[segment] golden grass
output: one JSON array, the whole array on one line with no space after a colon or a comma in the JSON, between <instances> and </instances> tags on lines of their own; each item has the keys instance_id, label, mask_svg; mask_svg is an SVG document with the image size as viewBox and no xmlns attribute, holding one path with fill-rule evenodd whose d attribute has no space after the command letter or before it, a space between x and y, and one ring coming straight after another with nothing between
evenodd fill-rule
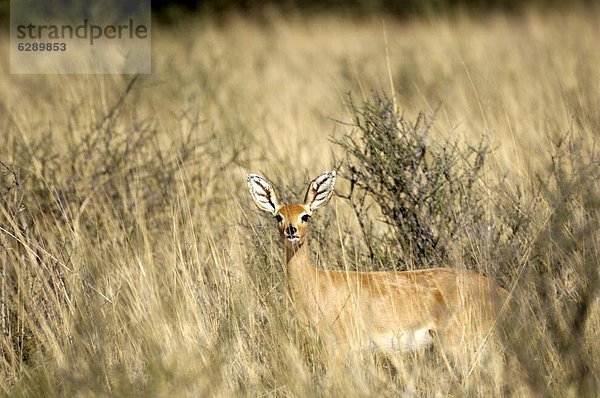
<instances>
[{"instance_id":1,"label":"golden grass","mask_svg":"<svg viewBox=\"0 0 600 398\"><path fill-rule=\"evenodd\" d=\"M426 21L396 21L378 17L359 21L330 16L294 17L267 16L259 22L235 16L222 23L192 18L173 28L155 27L153 75L139 77L116 114L101 129L93 129L123 93L130 78L121 76L9 76L7 59L0 60L0 151L3 203L0 209L0 257L2 284L1 391L16 396L119 396L344 395L348 396L414 394L439 396L533 394L537 385L520 367L496 355L470 377L458 378L439 358L407 357L395 376L384 359L353 352L337 372L325 369L327 363L315 332L298 323L285 289L283 249L275 236L275 227L255 213L244 185L245 172L262 172L297 199L309 178L332 167L339 150L328 138L340 138L350 130L335 120L348 121L347 92L359 100L374 91L389 90L392 77L399 108L410 116L438 109L435 134L470 143L485 135L494 149L487 179L507 175L511 189L529 186L536 174L543 174L551 139L570 131L581 131L590 146L600 130L600 11L577 10L561 13L442 18ZM360 242L350 243L340 232L355 221L340 199L326 215L315 218L315 224L328 223L327 239L334 249L322 258L352 262L359 256ZM576 395L576 385L565 379L559 352L539 352L541 382L560 395ZM597 304L584 333L593 373L600 369L597 340L600 327ZM76 154L84 139L112 137L107 150ZM137 127L152 139L133 152L121 152ZM189 138L200 142L187 157L178 152ZM535 324L536 337L551 339L542 323ZM164 180L149 178L144 172L166 170ZM543 205L539 217L541 230L548 208ZM1 38L0 47L7 54L8 38ZM122 159L105 160L109 153L119 153ZM159 151L168 161L156 163ZM100 170L107 163L117 170Z\"/></svg>"}]
</instances>

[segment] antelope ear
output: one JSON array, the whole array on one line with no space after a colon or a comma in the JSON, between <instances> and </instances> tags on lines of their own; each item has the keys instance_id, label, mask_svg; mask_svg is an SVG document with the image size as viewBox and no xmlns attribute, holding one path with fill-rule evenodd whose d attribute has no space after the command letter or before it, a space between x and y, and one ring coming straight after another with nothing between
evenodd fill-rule
<instances>
[{"instance_id":1,"label":"antelope ear","mask_svg":"<svg viewBox=\"0 0 600 398\"><path fill-rule=\"evenodd\" d=\"M281 205L277 193L269 182L262 177L256 174L249 174L247 177L247 182L251 196L259 209L275 214L277 210Z\"/></svg>"},{"instance_id":2,"label":"antelope ear","mask_svg":"<svg viewBox=\"0 0 600 398\"><path fill-rule=\"evenodd\" d=\"M311 211L313 211L327 204L333 195L336 178L336 174L335 170L330 172L325 172L310 183L304 199L304 204L309 207Z\"/></svg>"}]
</instances>

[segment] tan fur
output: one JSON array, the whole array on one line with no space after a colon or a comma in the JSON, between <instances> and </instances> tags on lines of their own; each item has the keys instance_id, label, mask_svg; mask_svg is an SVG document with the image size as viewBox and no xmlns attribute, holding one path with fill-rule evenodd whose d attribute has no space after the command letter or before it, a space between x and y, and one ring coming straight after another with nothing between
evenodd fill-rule
<instances>
[{"instance_id":1,"label":"tan fur","mask_svg":"<svg viewBox=\"0 0 600 398\"><path fill-rule=\"evenodd\" d=\"M320 270L313 265L307 238L308 222L302 221L302 215L311 214L311 203L277 205L275 213L282 219L278 226L286 249L289 288L295 306L301 318L314 326L335 345L357 345L383 351L402 351L413 350L432 343L438 338L446 354L456 357L466 343L476 346L493 327L501 306L508 294L491 279L465 269L440 268L400 272L353 272ZM297 241L287 240L285 231L292 226L296 229ZM315 208L327 204L328 199ZM335 177L333 172L332 191Z\"/></svg>"}]
</instances>

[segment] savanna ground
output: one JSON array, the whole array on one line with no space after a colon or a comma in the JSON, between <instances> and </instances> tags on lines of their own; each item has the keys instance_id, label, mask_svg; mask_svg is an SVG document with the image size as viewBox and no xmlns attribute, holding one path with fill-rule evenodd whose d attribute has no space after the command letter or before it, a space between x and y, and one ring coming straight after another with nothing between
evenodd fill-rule
<instances>
[{"instance_id":1,"label":"savanna ground","mask_svg":"<svg viewBox=\"0 0 600 398\"><path fill-rule=\"evenodd\" d=\"M0 63L0 264L1 392L14 396L238 396L388 396L400 394L468 396L533 395L577 396L598 394L600 367L598 284L599 163L594 145L600 131L600 10L594 8L478 17L463 15L404 21L375 17L358 20L332 16L282 17L274 13L258 18L230 17L218 22L196 17L172 27L153 26L153 75L143 76L10 76L6 57ZM288 199L301 199L309 179L331 168L339 168L338 197L312 221L315 258L320 267L370 269L436 266L470 267L494 278L512 292L513 302L500 328L503 354L494 354L463 376L434 352L401 358L401 370L367 353L350 353L336 379L328 381L325 354L315 331L298 322L286 291L283 252L273 222L253 207L244 181L247 172L259 172L271 180ZM385 173L402 173L401 163L387 163L405 143L416 143L416 151L403 154L423 184L405 190ZM423 241L402 238L415 227L392 210L406 207L432 239ZM381 142L378 158L348 153ZM425 167L443 177L431 187L422 172ZM398 192L388 203L377 192ZM2 37L0 45L7 54L8 38ZM419 147L431 155L419 159ZM347 198L353 180L357 190Z\"/></svg>"}]
</instances>

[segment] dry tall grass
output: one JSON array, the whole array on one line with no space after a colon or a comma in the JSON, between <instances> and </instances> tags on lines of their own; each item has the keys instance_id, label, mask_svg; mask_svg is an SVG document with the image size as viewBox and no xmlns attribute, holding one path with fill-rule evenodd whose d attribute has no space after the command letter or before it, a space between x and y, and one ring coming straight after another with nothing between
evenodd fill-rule
<instances>
[{"instance_id":1,"label":"dry tall grass","mask_svg":"<svg viewBox=\"0 0 600 398\"><path fill-rule=\"evenodd\" d=\"M594 395L600 364L598 299L598 212L600 201L592 145L600 132L600 11L576 10L560 14L529 13L521 16L455 17L429 21L347 20L331 16L307 19L273 15L257 21L233 17L222 23L193 18L173 28L154 28L154 74L133 79L122 76L9 76L7 59L0 60L0 194L0 273L1 392L15 396L232 395L457 395L552 394L562 396ZM506 288L514 288L515 305L506 322L505 355L492 354L469 375L459 375L435 353L400 357L401 369L367 353L351 353L337 372L331 373L316 333L298 322L285 289L283 250L272 223L255 213L245 187L244 173L255 170L270 176L286 195L298 196L310 177L330 168L344 154L329 138L341 139L353 129L342 123L352 120L346 92L358 100L370 98L372 90L389 92L392 80L398 107L411 119L419 112L438 113L429 138L433 141L449 137L465 147L485 136L492 150L479 184L486 194L489 219L510 227L511 240L500 234L497 243L472 234L455 242L455 252L468 254L478 268L498 277ZM338 197L329 211L313 220L317 245L320 266L343 267L364 266L365 245L352 209ZM566 134L574 139L560 146L556 142ZM8 39L3 36L0 46L7 54Z\"/></svg>"}]
</instances>

